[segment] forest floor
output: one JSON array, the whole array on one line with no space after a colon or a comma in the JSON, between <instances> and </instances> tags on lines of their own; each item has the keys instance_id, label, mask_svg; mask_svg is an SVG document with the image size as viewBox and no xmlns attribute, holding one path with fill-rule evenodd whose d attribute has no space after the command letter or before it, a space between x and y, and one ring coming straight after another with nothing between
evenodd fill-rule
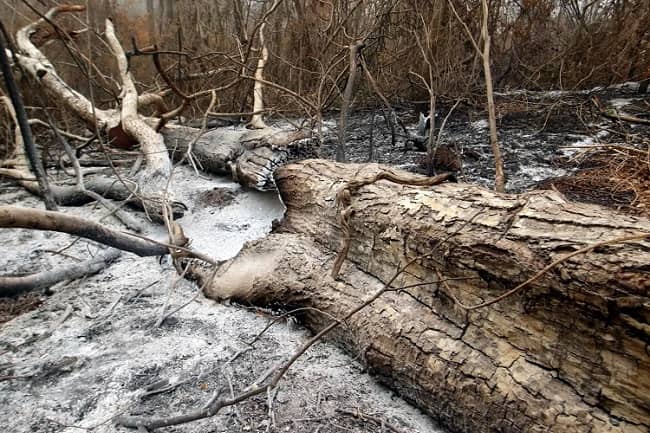
<instances>
[{"instance_id":1,"label":"forest floor","mask_svg":"<svg viewBox=\"0 0 650 433\"><path fill-rule=\"evenodd\" d=\"M0 346L0 427L12 432L101 432L124 431L113 427L110 420L118 414L171 415L202 406L218 388L228 393L240 390L265 371L288 357L309 337L309 333L289 319L274 326L252 347L247 344L279 313L242 306L220 304L203 297L193 283L177 279L172 265L156 258L140 258L125 253L102 273L79 280L59 284L44 292L0 301ZM427 417L373 381L358 362L331 345L321 343L307 352L281 383L274 395L256 398L228 410L211 419L160 430L166 432L387 432L439 432ZM586 154L610 143L647 146L650 126L607 119L594 109L593 97L626 113L644 117L650 110L649 96L636 94L630 87L587 93L554 94L524 92L498 96L499 130L510 192L520 192L541 186L558 189L572 199L577 181L582 170L594 170L593 159ZM194 248L219 260L234 256L246 241L262 237L270 231L272 220L282 217L284 208L276 194L248 191L223 178L197 176L189 167L178 167L174 176L178 198L189 206L188 214L180 220ZM101 248L92 242L77 240L63 234L25 230L0 230L0 267L2 274L20 275L54 268L98 253ZM460 108L449 119L440 142L453 147L463 161L458 180L492 186L494 171L484 114ZM353 113L348 136L348 158L355 162L380 162L423 173L423 152L405 149L403 139L394 146L379 111ZM631 211L648 211L633 201L635 189L624 189L605 175L604 192L597 186L573 197ZM0 203L42 208L42 203L16 186L0 182ZM102 209L88 205L64 211L119 227ZM327 120L321 157L332 158L336 143L336 118ZM397 114L412 132L417 119L413 110L399 109ZM163 240L161 228L152 226L146 234ZM165 311L170 312L191 300L189 304L157 324ZM169 390L157 393L151 387L158 383L171 385ZM440 106L443 118L449 106ZM370 155L370 132L374 146Z\"/></svg>"},{"instance_id":2,"label":"forest floor","mask_svg":"<svg viewBox=\"0 0 650 433\"><path fill-rule=\"evenodd\" d=\"M5 315L38 306L0 326L0 429L7 432L104 432L127 431L111 426L111 419L120 414L134 414L168 416L203 406L217 390L237 393L266 371L289 357L311 334L289 319L272 326L253 347L247 344L273 320L279 312L217 303L202 296L195 284L178 278L171 263L153 258L141 258L126 253L100 274L54 286L47 295L34 293L17 299L0 301ZM357 361L330 344L320 344L309 350L286 376L272 396L272 411L265 395L229 409L210 419L165 429L161 432L385 432L388 424L402 432L439 432L427 417L374 381ZM193 247L219 260L233 256L247 240L258 238L270 231L272 220L282 216L284 208L276 194L244 190L232 182L217 178L198 178L189 167L178 167L174 177L182 200L191 209L181 221ZM28 230L0 230L0 268L3 274L23 274L50 269L99 253L101 246L63 234ZM18 188L5 183L0 185L0 203L42 208L40 201ZM68 213L98 220L107 212L90 205L64 210ZM174 387L168 391L150 394L152 386L165 380ZM192 300L189 304L156 326L167 303L167 313ZM160 227L153 227L147 235L164 240ZM105 223L119 227L116 222L106 218ZM358 412L376 420L354 416Z\"/></svg>"},{"instance_id":3,"label":"forest floor","mask_svg":"<svg viewBox=\"0 0 650 433\"><path fill-rule=\"evenodd\" d=\"M614 173L616 166L605 169L596 152L612 144L630 146L646 152L641 159L650 161L650 125L621 121L606 117L597 107L596 103L622 114L632 114L650 123L650 95L637 93L636 83L609 88L578 92L516 92L496 95L497 127L507 181L506 188L508 192L521 192L538 188L559 190L570 199L604 205L626 211L634 211L635 190L628 182L639 177L638 167L625 167L630 170ZM441 134L440 145L451 147L463 163L457 175L459 181L479 184L492 188L494 184L494 161L488 137L488 124L485 112L460 105L451 115ZM420 173L426 173L426 153L406 149L400 136L396 147L392 145L390 132L380 111L374 110L353 113L349 122L347 156L351 162L380 162ZM325 123L329 128L325 136L322 157L334 160L337 141L335 116ZM410 106L396 111L410 133L414 133L418 115ZM439 104L437 110L442 120L453 104ZM596 182L593 176L585 176L597 168L602 182ZM624 167L624 160L608 157L609 161ZM641 203L649 206L639 210L650 215L650 203ZM650 176L650 167L646 165L645 172L642 166L643 176Z\"/></svg>"}]
</instances>

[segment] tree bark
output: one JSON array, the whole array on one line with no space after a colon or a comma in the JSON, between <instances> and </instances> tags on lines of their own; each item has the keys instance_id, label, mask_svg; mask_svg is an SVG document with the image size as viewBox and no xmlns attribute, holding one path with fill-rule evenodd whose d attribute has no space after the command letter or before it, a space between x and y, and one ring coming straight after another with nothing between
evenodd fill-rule
<instances>
[{"instance_id":1,"label":"tree bark","mask_svg":"<svg viewBox=\"0 0 650 433\"><path fill-rule=\"evenodd\" d=\"M134 253L140 256L156 256L168 254L169 250L166 246L146 239L134 236L124 232L117 231L107 226L92 221L58 212L12 206L0 206L0 228L20 228L56 231L87 238L118 249Z\"/></svg>"},{"instance_id":2,"label":"tree bark","mask_svg":"<svg viewBox=\"0 0 650 433\"><path fill-rule=\"evenodd\" d=\"M263 90L264 86L262 82L264 78L263 74L265 66L268 60L268 51L265 40L264 33L266 24L264 21L259 28L260 48L260 57L258 61L255 73L255 78L253 94L253 111L254 113L250 122L250 126L255 129L261 129L268 128L263 118L264 104Z\"/></svg>"},{"instance_id":3,"label":"tree bark","mask_svg":"<svg viewBox=\"0 0 650 433\"><path fill-rule=\"evenodd\" d=\"M117 61L122 83L121 97L122 101L121 114L121 127L128 136L140 143L142 153L146 162L145 167L138 176L139 193L143 196L143 203L145 210L154 215L162 215L164 206L168 203L173 201L174 194L173 192L172 165L165 145L163 136L147 124L138 112L138 93L132 76L129 67L125 53L115 33L114 27L110 19L106 19L106 37L109 44Z\"/></svg>"},{"instance_id":4,"label":"tree bark","mask_svg":"<svg viewBox=\"0 0 650 433\"><path fill-rule=\"evenodd\" d=\"M12 112L12 116L15 120L21 137L20 143L23 147L22 151L18 151L25 155L29 160L32 172L36 177L40 192L44 199L47 210L57 210L57 206L50 191L46 172L38 150L34 142L32 132L28 120L23 101L15 80L6 51L4 37L4 24L0 21L0 64L0 68L11 100L11 104L6 104ZM16 136L16 145L19 141L17 131Z\"/></svg>"},{"instance_id":5,"label":"tree bark","mask_svg":"<svg viewBox=\"0 0 650 433\"><path fill-rule=\"evenodd\" d=\"M570 203L555 192L533 192L521 195L504 195L466 184L444 184L429 188L401 185L384 180L352 190L349 221L350 249L337 281L329 275L344 234L335 205L347 182L377 175L383 168L377 165L347 165L312 160L281 167L275 179L287 209L286 218L271 236L248 246L222 269L205 290L209 297L261 304L316 307L325 314L307 313L301 317L310 328L321 329L334 317L341 317L389 281L398 266L414 261L392 285L397 289L382 296L339 328L335 340L357 355L385 383L430 414L452 432L646 432L650 425L650 357L647 350L650 339L650 268L650 220L619 214L598 206ZM642 234L647 239L607 244L560 262L523 289L485 308L467 309L496 298L569 254L594 243ZM204 281L210 273L195 267L193 275Z\"/></svg>"},{"instance_id":6,"label":"tree bark","mask_svg":"<svg viewBox=\"0 0 650 433\"><path fill-rule=\"evenodd\" d=\"M207 132L192 144L192 153L202 170L213 174L230 176L241 185L263 191L276 189L273 175L276 168L294 159L314 156L315 150L311 140L302 141L310 137L310 132L306 130L289 131L268 127L269 128L251 130L226 128L218 128ZM180 127L171 125L162 131L167 147L172 150L174 159L181 159L185 154L189 144L199 131L193 128Z\"/></svg>"}]
</instances>

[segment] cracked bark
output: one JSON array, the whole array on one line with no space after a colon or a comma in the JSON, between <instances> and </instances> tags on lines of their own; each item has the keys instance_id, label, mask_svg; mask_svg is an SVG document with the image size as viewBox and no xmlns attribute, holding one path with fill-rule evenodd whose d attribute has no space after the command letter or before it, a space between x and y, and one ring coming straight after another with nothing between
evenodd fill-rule
<instances>
[{"instance_id":1,"label":"cracked bark","mask_svg":"<svg viewBox=\"0 0 650 433\"><path fill-rule=\"evenodd\" d=\"M608 245L560 264L523 291L487 308L468 312L453 301L454 297L469 306L494 298L530 277L555 259L584 246L615 237L650 232L650 220L618 214L600 207L567 202L554 192L534 192L523 195L498 194L472 185L445 184L430 188L402 186L383 181L365 186L352 197L351 248L337 281L329 275L342 235L335 216L334 197L345 181L378 173L379 165L345 165L322 161L306 161L278 169L276 181L288 211L284 220L271 236L249 245L222 269L206 289L207 296L265 305L310 306L340 317L388 280L398 265L433 251L433 256L415 262L394 286L399 287L450 278L464 278L387 293L340 328L333 339L360 357L379 379L427 412L452 432L646 432L650 424L650 366L648 325L650 242L642 241ZM330 319L310 311L300 317L311 329L321 329ZM204 280L210 274L195 267L194 276Z\"/></svg>"},{"instance_id":2,"label":"cracked bark","mask_svg":"<svg viewBox=\"0 0 650 433\"><path fill-rule=\"evenodd\" d=\"M219 128L206 132L192 144L192 153L202 170L215 174L230 176L241 185L263 191L276 189L273 175L276 169L291 160L314 155L315 150L312 141L302 141L310 137L310 133L306 130L289 131L270 128L247 130L234 130L230 128ZM172 149L172 154L175 159L183 158L189 145L200 131L191 128L169 125L162 131L167 148Z\"/></svg>"}]
</instances>

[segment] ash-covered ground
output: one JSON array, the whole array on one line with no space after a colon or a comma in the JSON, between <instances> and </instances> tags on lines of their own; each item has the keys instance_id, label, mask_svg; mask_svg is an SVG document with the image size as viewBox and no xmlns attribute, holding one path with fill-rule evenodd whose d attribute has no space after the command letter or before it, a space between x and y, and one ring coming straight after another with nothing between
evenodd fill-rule
<instances>
[{"instance_id":1,"label":"ash-covered ground","mask_svg":"<svg viewBox=\"0 0 650 433\"><path fill-rule=\"evenodd\" d=\"M507 192L521 192L535 188L540 182L569 174L578 164L580 154L591 146L614 142L634 142L635 137L650 137L650 126L614 120L603 116L596 106L599 102L604 109L614 109L616 113L633 115L650 120L650 95L637 93L638 83L628 83L623 85L576 92L531 92L519 91L496 94L498 140L500 144L507 181L506 188ZM441 134L440 145L452 147L463 163L457 177L461 182L476 183L490 188L494 186L494 161L489 139L487 115L483 110L461 104L451 114ZM346 155L351 162L377 162L396 166L413 172L426 173L423 163L425 152L407 148L401 129L397 128L397 144L393 147L390 131L380 110L353 112L350 118L347 136ZM339 118L331 115L325 123L325 132L321 154L323 158L334 159L338 140L336 127ZM415 134L418 117L414 104L404 104L396 110L398 116L410 134ZM436 108L441 122L454 104L442 103Z\"/></svg>"},{"instance_id":2,"label":"ash-covered ground","mask_svg":"<svg viewBox=\"0 0 650 433\"><path fill-rule=\"evenodd\" d=\"M127 430L113 426L111 419L120 414L173 415L203 406L217 390L237 393L269 369L291 356L311 334L288 319L272 327L254 346L247 345L278 313L233 305L223 305L202 297L195 284L179 279L170 263L126 254L98 275L52 287L50 295L32 294L29 299L41 305L0 326L0 432L116 432ZM273 395L272 411L265 395L226 410L211 419L157 430L163 432L388 432L380 422L355 417L339 410L369 414L405 432L437 432L430 419L375 382L357 361L330 344L320 343L308 351L289 372ZM180 221L193 241L193 247L219 260L235 255L245 241L263 236L270 230L272 220L282 216L284 209L276 194L248 191L224 179L199 177L188 167L176 168L174 179L182 201L189 205L189 213ZM37 272L94 256L103 247L59 233L1 229L0 234L0 267L3 275ZM4 182L0 186L0 203L42 208L40 201L16 187ZM107 211L88 205L63 211L99 221ZM165 380L173 386L165 392L147 395L152 385ZM165 304L169 313L195 297L189 304L157 326ZM160 227L152 227L148 235L163 239ZM104 222L120 227L109 218ZM234 354L244 352L233 361Z\"/></svg>"},{"instance_id":3,"label":"ash-covered ground","mask_svg":"<svg viewBox=\"0 0 650 433\"><path fill-rule=\"evenodd\" d=\"M278 313L216 303L203 297L193 283L178 279L170 263L126 254L98 275L56 285L47 294L35 293L12 300L0 300L0 328L0 432L103 432L126 431L111 424L114 417L123 414L170 416L203 406L218 389L228 394L243 389L265 371L289 357L310 334L290 320L275 325L252 347L247 345ZM262 396L225 410L214 418L159 430L166 432L437 432L430 419L373 381L358 362L328 343L320 343L301 357L271 397ZM524 92L498 96L499 132L510 192L528 190L544 180L568 173L583 149L602 143L648 135L648 126L617 122L593 112L592 97L625 113L648 116L648 95L637 95L633 86L589 92L560 94ZM194 248L219 260L234 256L246 241L264 236L284 209L276 194L248 191L229 181L214 177L199 177L188 167L178 167L173 178L180 198L190 209L180 221ZM17 275L52 269L96 254L103 247L59 233L0 229L0 274ZM492 186L494 171L485 115L469 109L459 109L449 120L441 136L441 144L453 147L463 161L458 180ZM394 147L379 111L352 113L346 149L350 161L386 163L421 173L423 153L406 149L402 137ZM42 208L42 203L16 186L0 182L0 203ZM336 143L336 116L327 120L321 157L333 159ZM89 205L63 211L121 227L100 208ZM418 116L412 109L401 108L397 114L413 133ZM162 229L152 225L147 235L163 239ZM157 325L162 315L191 302ZM349 415L357 411L374 417L363 419ZM439 107L443 118L449 106ZM370 136L375 147L370 155Z\"/></svg>"}]
</instances>

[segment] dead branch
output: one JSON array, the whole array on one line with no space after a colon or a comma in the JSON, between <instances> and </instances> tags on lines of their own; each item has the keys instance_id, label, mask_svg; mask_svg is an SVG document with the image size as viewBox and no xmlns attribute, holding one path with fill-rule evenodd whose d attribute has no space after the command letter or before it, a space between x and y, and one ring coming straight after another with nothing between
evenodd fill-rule
<instances>
[{"instance_id":1,"label":"dead branch","mask_svg":"<svg viewBox=\"0 0 650 433\"><path fill-rule=\"evenodd\" d=\"M128 67L127 59L123 49L117 38L112 20L106 19L106 37L109 44L117 61L123 87L121 95L122 104L121 113L121 125L125 132L139 142L146 162L145 168L139 176L140 193L144 196L144 204L145 210L156 216L162 215L162 207L164 202L173 200L173 194L168 193L171 180L171 163L162 135L153 130L138 114L138 93Z\"/></svg>"},{"instance_id":2,"label":"dead branch","mask_svg":"<svg viewBox=\"0 0 650 433\"><path fill-rule=\"evenodd\" d=\"M76 177L76 185L70 186L49 185L51 197L57 203L63 205L77 205L86 203L92 200L96 200L104 206L129 228L138 232L142 231L143 226L132 217L106 201L105 196L122 200L127 200L132 196L127 188L119 188L114 181L101 182L107 178L96 178L88 183L89 189L83 178L83 173L75 153L59 129L54 126L49 113L45 111L48 123L31 118L29 122L39 122L51 128L64 149L74 169ZM25 152L21 151L23 140L16 126L15 139L17 151L15 159L9 163L17 169L0 169L0 174L18 182L23 188L32 193L40 196L42 192L37 183L31 176L25 160ZM1 97L14 122L18 126L18 121L14 107L9 98ZM6 160L5 165L9 165Z\"/></svg>"},{"instance_id":3,"label":"dead branch","mask_svg":"<svg viewBox=\"0 0 650 433\"><path fill-rule=\"evenodd\" d=\"M58 212L12 206L0 206L0 228L20 228L55 231L83 237L122 250L134 253L140 256L159 256L168 254L168 248L152 241L137 237L127 233L117 231L101 224L78 217Z\"/></svg>"},{"instance_id":4,"label":"dead branch","mask_svg":"<svg viewBox=\"0 0 650 433\"><path fill-rule=\"evenodd\" d=\"M108 251L92 259L71 265L58 267L52 270L26 276L16 277L4 277L0 276L0 297L4 297L15 296L33 290L41 289L49 287L59 282L67 280L72 280L99 272L115 260L121 255L121 251L113 249L109 249Z\"/></svg>"},{"instance_id":5,"label":"dead branch","mask_svg":"<svg viewBox=\"0 0 650 433\"><path fill-rule=\"evenodd\" d=\"M255 73L255 78L253 94L253 112L260 112L264 110L263 87L263 75L265 66L268 60L268 48L267 48L264 36L264 31L266 24L264 21L259 28L259 34L261 53L257 65ZM263 119L262 114L254 114L251 119L250 124L251 127L257 129L262 129L267 127ZM276 4L280 4L279 0Z\"/></svg>"},{"instance_id":6,"label":"dead branch","mask_svg":"<svg viewBox=\"0 0 650 433\"><path fill-rule=\"evenodd\" d=\"M43 163L33 139L27 116L21 96L15 81L13 73L7 56L7 52L5 47L4 32L0 32L0 68L2 72L13 107L12 114L17 123L22 138L21 143L24 148L24 153L27 157L30 163L31 170L37 181L41 195L48 210L57 210L57 205L50 190L46 172Z\"/></svg>"},{"instance_id":7,"label":"dead branch","mask_svg":"<svg viewBox=\"0 0 650 433\"><path fill-rule=\"evenodd\" d=\"M635 116L629 114L617 112L616 110L611 109L602 111L603 116L611 119L633 123L643 124L650 125L650 119L646 119Z\"/></svg>"},{"instance_id":8,"label":"dead branch","mask_svg":"<svg viewBox=\"0 0 650 433\"><path fill-rule=\"evenodd\" d=\"M102 110L94 107L90 100L67 84L58 74L55 67L49 60L34 44L30 39L31 35L39 26L46 25L60 14L67 13L77 13L85 10L85 6L69 5L63 5L49 10L41 19L29 24L18 31L16 35L16 44L22 54L16 54L14 59L27 71L34 80L42 85L47 92L56 97L73 113L93 129L96 122L100 129L116 126L119 122L119 113L114 110Z\"/></svg>"}]
</instances>

